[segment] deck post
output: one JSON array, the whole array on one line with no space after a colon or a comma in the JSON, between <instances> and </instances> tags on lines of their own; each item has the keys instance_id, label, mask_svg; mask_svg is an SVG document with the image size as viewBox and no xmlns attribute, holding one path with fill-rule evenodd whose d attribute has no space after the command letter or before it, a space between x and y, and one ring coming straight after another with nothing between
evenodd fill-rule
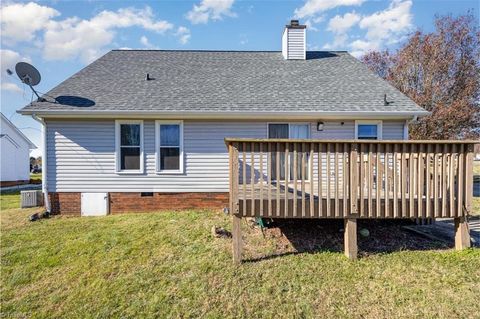
<instances>
[{"instance_id":1,"label":"deck post","mask_svg":"<svg viewBox=\"0 0 480 319\"><path fill-rule=\"evenodd\" d=\"M229 154L230 162L229 160L230 180L230 213L232 216L232 239L233 257L233 261L236 265L241 263L242 249L241 220L241 215L239 211L239 201L238 197L239 189L239 165L238 160L239 156L237 143L233 143L233 145L229 143ZM244 173L245 171L245 148L243 148L244 164ZM245 177L243 182L245 184Z\"/></svg>"},{"instance_id":2,"label":"deck post","mask_svg":"<svg viewBox=\"0 0 480 319\"><path fill-rule=\"evenodd\" d=\"M344 235L344 248L345 254L350 260L354 260L357 259L358 248L357 245L357 220L354 218L346 218L344 221L345 226Z\"/></svg>"},{"instance_id":3,"label":"deck post","mask_svg":"<svg viewBox=\"0 0 480 319\"><path fill-rule=\"evenodd\" d=\"M233 252L233 260L234 264L240 264L242 259L242 250L243 242L242 244L241 223L241 217L236 215L232 215L232 230Z\"/></svg>"},{"instance_id":4,"label":"deck post","mask_svg":"<svg viewBox=\"0 0 480 319\"><path fill-rule=\"evenodd\" d=\"M467 248L469 248L471 245L470 235L469 234L468 223L465 217L463 216L461 217L454 218L455 232L455 249L457 250L461 250Z\"/></svg>"}]
</instances>

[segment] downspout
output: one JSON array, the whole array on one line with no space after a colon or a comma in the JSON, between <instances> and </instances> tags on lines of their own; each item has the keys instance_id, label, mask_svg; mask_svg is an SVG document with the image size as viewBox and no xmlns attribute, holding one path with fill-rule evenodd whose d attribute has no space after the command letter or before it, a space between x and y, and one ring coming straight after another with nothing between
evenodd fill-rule
<instances>
[{"instance_id":1,"label":"downspout","mask_svg":"<svg viewBox=\"0 0 480 319\"><path fill-rule=\"evenodd\" d=\"M413 116L411 120L406 120L404 126L403 139L405 140L409 140L409 124L418 120L418 116L416 115L414 116Z\"/></svg>"},{"instance_id":2,"label":"downspout","mask_svg":"<svg viewBox=\"0 0 480 319\"><path fill-rule=\"evenodd\" d=\"M51 207L48 194L47 179L47 127L45 121L34 114L32 114L32 118L38 122L42 125L42 190L44 197L45 208L48 213L52 212L51 211Z\"/></svg>"}]
</instances>

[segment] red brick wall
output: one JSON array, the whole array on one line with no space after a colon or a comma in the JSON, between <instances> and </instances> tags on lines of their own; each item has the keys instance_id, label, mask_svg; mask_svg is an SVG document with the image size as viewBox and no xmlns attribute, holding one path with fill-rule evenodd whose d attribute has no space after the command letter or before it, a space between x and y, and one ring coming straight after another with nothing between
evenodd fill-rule
<instances>
[{"instance_id":1,"label":"red brick wall","mask_svg":"<svg viewBox=\"0 0 480 319\"><path fill-rule=\"evenodd\" d=\"M21 185L28 184L29 182L29 180L19 180L15 181L0 181L0 187L7 187Z\"/></svg>"},{"instance_id":2,"label":"red brick wall","mask_svg":"<svg viewBox=\"0 0 480 319\"><path fill-rule=\"evenodd\" d=\"M110 214L129 212L141 212L171 210L196 209L221 209L228 206L228 193L205 193L153 193L153 196L141 196L141 193L109 193L110 199ZM53 214L80 215L80 211L81 193L49 193Z\"/></svg>"},{"instance_id":3,"label":"red brick wall","mask_svg":"<svg viewBox=\"0 0 480 319\"><path fill-rule=\"evenodd\" d=\"M135 212L170 210L197 209L221 209L224 207L228 207L228 193L155 193L150 197L146 196L142 197L140 193L110 193L110 213Z\"/></svg>"},{"instance_id":4,"label":"red brick wall","mask_svg":"<svg viewBox=\"0 0 480 319\"><path fill-rule=\"evenodd\" d=\"M73 193L66 192L64 193L49 193L49 196L51 205L51 209L53 214L71 215L81 215L81 194L77 192Z\"/></svg>"}]
</instances>

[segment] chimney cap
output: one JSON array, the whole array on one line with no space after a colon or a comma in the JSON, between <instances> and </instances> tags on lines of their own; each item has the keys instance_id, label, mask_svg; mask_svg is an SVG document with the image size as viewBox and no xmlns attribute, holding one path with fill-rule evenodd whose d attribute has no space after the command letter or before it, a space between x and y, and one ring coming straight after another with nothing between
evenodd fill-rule
<instances>
[{"instance_id":1,"label":"chimney cap","mask_svg":"<svg viewBox=\"0 0 480 319\"><path fill-rule=\"evenodd\" d=\"M293 29L305 29L306 27L306 25L301 25L299 24L299 20L293 19L291 20L289 25L286 25L286 28Z\"/></svg>"}]
</instances>

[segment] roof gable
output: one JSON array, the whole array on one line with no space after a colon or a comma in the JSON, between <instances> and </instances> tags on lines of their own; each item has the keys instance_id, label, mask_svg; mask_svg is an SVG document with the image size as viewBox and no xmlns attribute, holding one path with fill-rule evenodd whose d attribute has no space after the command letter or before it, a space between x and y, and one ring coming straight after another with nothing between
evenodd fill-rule
<instances>
[{"instance_id":1,"label":"roof gable","mask_svg":"<svg viewBox=\"0 0 480 319\"><path fill-rule=\"evenodd\" d=\"M30 149L35 149L37 148L35 144L31 141L2 113L0 111L1 119L1 125L7 125L15 132L28 144ZM7 135L6 138L13 144L18 148L19 145L11 136ZM5 134L3 128L1 134L3 135Z\"/></svg>"}]
</instances>

